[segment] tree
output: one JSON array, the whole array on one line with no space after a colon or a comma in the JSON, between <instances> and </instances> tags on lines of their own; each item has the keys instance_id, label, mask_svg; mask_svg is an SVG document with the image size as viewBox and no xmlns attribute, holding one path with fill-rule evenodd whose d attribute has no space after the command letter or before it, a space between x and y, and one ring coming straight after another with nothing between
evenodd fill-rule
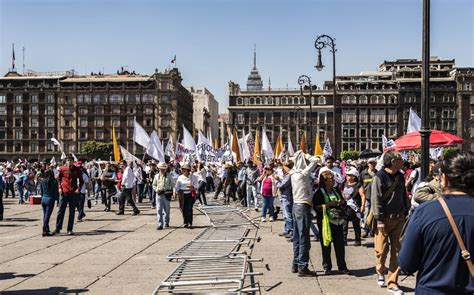
<instances>
[{"instance_id":1,"label":"tree","mask_svg":"<svg viewBox=\"0 0 474 295\"><path fill-rule=\"evenodd\" d=\"M343 160L350 160L348 159L354 160L359 158L359 154L361 154L357 151L342 151L340 155L340 158Z\"/></svg>"},{"instance_id":2,"label":"tree","mask_svg":"<svg viewBox=\"0 0 474 295\"><path fill-rule=\"evenodd\" d=\"M86 141L83 146L81 152L83 154L88 156L92 158L108 159L112 155L113 147L112 143L108 143L96 141Z\"/></svg>"},{"instance_id":3,"label":"tree","mask_svg":"<svg viewBox=\"0 0 474 295\"><path fill-rule=\"evenodd\" d=\"M442 157L443 159L447 156L446 155L450 153L459 150L455 147L446 147L448 148L444 148L442 152Z\"/></svg>"}]
</instances>

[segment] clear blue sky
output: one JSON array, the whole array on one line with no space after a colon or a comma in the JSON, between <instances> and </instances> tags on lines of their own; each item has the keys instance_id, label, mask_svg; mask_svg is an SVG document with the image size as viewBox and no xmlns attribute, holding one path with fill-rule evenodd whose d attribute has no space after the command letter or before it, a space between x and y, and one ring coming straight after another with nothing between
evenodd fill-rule
<instances>
[{"instance_id":1,"label":"clear blue sky","mask_svg":"<svg viewBox=\"0 0 474 295\"><path fill-rule=\"evenodd\" d=\"M227 82L232 79L244 88L247 76L252 66L253 44L257 44L257 65L266 87L270 76L273 88L296 87L299 74L309 74L317 85L331 78L331 57L328 51L323 51L323 62L328 66L320 73L314 69L316 54L313 41L320 33L336 37L338 74L354 74L364 70L374 70L383 60L401 58L421 58L422 0L174 0L161 1L129 0L0 0L0 71L5 74L11 66L11 44L15 43L17 68L21 70L22 59L21 48L26 46L26 68L41 71L66 70L73 68L81 74L102 71L113 73L122 66L141 73L152 73L155 68L162 70L168 67L175 53L186 86L205 86L214 93L219 102L221 112L227 108ZM431 54L445 58L455 58L458 66L474 66L474 0L432 0Z\"/></svg>"}]
</instances>

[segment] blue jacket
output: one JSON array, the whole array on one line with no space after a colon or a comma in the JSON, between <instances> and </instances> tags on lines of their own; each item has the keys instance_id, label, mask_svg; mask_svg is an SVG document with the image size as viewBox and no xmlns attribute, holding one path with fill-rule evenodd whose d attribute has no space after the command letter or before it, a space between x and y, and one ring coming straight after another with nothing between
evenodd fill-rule
<instances>
[{"instance_id":1,"label":"blue jacket","mask_svg":"<svg viewBox=\"0 0 474 295\"><path fill-rule=\"evenodd\" d=\"M460 249L443 209L438 201L429 201L418 206L415 210L408 225L405 237L398 258L400 269L407 273L417 272L416 295L431 294L474 294L474 281L470 274L466 263L461 256ZM471 261L474 257L474 196L462 195L449 195L444 197L452 214L467 249L471 254Z\"/></svg>"}]
</instances>

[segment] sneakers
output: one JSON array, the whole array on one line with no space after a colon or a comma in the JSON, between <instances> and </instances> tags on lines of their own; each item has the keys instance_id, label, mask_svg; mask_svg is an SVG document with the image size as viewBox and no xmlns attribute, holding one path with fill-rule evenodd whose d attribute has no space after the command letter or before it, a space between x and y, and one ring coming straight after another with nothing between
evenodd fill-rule
<instances>
[{"instance_id":1,"label":"sneakers","mask_svg":"<svg viewBox=\"0 0 474 295\"><path fill-rule=\"evenodd\" d=\"M400 295L404 295L404 292L400 289L397 287L390 287L392 288L387 288L387 291L392 293L395 294Z\"/></svg>"},{"instance_id":2,"label":"sneakers","mask_svg":"<svg viewBox=\"0 0 474 295\"><path fill-rule=\"evenodd\" d=\"M265 222L266 221L265 217L261 217L261 222Z\"/></svg>"},{"instance_id":3,"label":"sneakers","mask_svg":"<svg viewBox=\"0 0 474 295\"><path fill-rule=\"evenodd\" d=\"M381 287L383 287L385 284L385 277L382 275L377 275L377 284Z\"/></svg>"},{"instance_id":4,"label":"sneakers","mask_svg":"<svg viewBox=\"0 0 474 295\"><path fill-rule=\"evenodd\" d=\"M274 221L274 217L272 215L269 219L269 222L273 222Z\"/></svg>"},{"instance_id":5,"label":"sneakers","mask_svg":"<svg viewBox=\"0 0 474 295\"><path fill-rule=\"evenodd\" d=\"M165 228L169 228L169 224L165 224Z\"/></svg>"}]
</instances>

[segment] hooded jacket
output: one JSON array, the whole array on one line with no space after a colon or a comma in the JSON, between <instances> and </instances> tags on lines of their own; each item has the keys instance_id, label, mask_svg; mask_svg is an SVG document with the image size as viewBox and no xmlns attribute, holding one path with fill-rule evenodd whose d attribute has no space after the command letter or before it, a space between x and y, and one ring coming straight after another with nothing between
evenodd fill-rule
<instances>
[{"instance_id":1,"label":"hooded jacket","mask_svg":"<svg viewBox=\"0 0 474 295\"><path fill-rule=\"evenodd\" d=\"M307 204L311 206L313 197L312 182L311 174L317 165L321 163L321 159L319 157L315 157L308 154L304 154L301 150L295 153L293 161L295 164L291 173L291 182L292 186L293 202L296 204ZM309 161L309 165L305 164L307 159Z\"/></svg>"}]
</instances>

